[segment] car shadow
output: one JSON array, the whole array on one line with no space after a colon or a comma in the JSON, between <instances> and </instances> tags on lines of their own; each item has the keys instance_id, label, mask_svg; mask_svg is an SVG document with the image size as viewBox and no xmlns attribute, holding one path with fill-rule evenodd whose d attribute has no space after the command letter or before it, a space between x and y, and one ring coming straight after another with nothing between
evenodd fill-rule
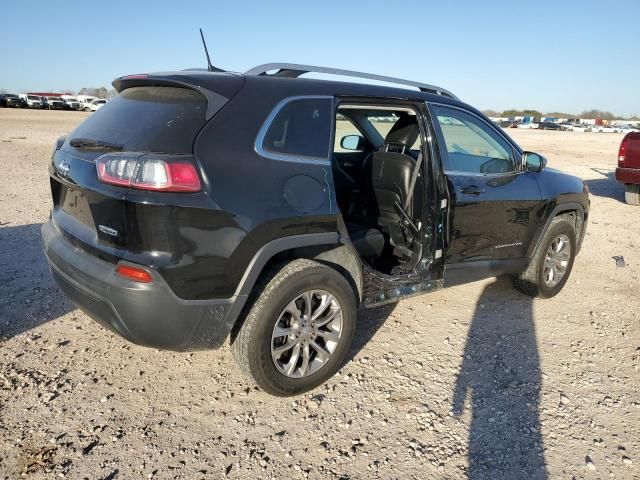
<instances>
[{"instance_id":1,"label":"car shadow","mask_svg":"<svg viewBox=\"0 0 640 480\"><path fill-rule=\"evenodd\" d=\"M600 178L584 180L588 187L591 194L602 197L610 198L625 203L625 187L615 179L615 171L596 168L592 168L590 169L602 176Z\"/></svg>"},{"instance_id":2,"label":"car shadow","mask_svg":"<svg viewBox=\"0 0 640 480\"><path fill-rule=\"evenodd\" d=\"M480 297L469 329L462 362L457 378L452 403L453 414L460 417L467 408L471 415L468 444L468 478L472 480L487 479L547 479L548 475L544 455L539 412L541 381L541 368L536 338L532 302L531 298L514 292L509 279L501 278L485 287Z\"/></svg>"},{"instance_id":3,"label":"car shadow","mask_svg":"<svg viewBox=\"0 0 640 480\"><path fill-rule=\"evenodd\" d=\"M0 226L0 283L2 290L0 297L0 340L7 339L55 319L71 311L75 308L58 289L53 280L43 253L40 232L42 224L33 224L14 226L8 225Z\"/></svg>"}]
</instances>

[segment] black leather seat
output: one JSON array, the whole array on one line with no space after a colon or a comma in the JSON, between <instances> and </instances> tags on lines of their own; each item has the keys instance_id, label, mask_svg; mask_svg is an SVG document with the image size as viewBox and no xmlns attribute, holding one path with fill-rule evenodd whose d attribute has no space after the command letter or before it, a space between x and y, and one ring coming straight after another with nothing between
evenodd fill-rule
<instances>
[{"instance_id":1,"label":"black leather seat","mask_svg":"<svg viewBox=\"0 0 640 480\"><path fill-rule=\"evenodd\" d=\"M352 243L354 247L361 257L366 258L377 258L382 254L385 244L385 240L384 236L379 230L362 225L353 223L348 223L347 227Z\"/></svg>"},{"instance_id":2,"label":"black leather seat","mask_svg":"<svg viewBox=\"0 0 640 480\"><path fill-rule=\"evenodd\" d=\"M385 143L381 150L372 153L365 161L363 165L364 171L369 174L364 177L369 179L362 187L366 200L367 216L373 217L376 224L384 228L389 234L394 245L399 246L406 246L406 232L400 227L403 219L399 211L399 206L413 219L413 201L406 202L410 194L411 179L416 165L415 159L406 153L416 141L419 135L419 128L415 116L405 114L398 119L385 138ZM419 182L416 182L415 191L420 189Z\"/></svg>"}]
</instances>

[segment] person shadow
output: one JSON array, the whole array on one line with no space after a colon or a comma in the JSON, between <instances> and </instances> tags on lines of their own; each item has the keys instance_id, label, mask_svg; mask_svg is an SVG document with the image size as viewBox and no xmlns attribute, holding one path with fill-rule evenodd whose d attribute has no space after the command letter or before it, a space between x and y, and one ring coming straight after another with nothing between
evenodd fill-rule
<instances>
[{"instance_id":1,"label":"person shadow","mask_svg":"<svg viewBox=\"0 0 640 480\"><path fill-rule=\"evenodd\" d=\"M532 299L514 291L509 278L503 277L485 287L480 297L469 329L462 362L457 378L452 403L453 414L460 417L467 407L471 412L471 420L468 442L468 478L472 480L489 479L547 479L548 475L544 455L540 421L538 412L541 386L541 370L534 323Z\"/></svg>"}]
</instances>

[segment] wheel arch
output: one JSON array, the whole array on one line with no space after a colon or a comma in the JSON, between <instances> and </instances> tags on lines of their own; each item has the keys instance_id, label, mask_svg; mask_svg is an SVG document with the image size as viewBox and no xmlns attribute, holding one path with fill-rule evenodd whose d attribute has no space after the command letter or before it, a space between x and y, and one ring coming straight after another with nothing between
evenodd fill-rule
<instances>
[{"instance_id":1,"label":"wheel arch","mask_svg":"<svg viewBox=\"0 0 640 480\"><path fill-rule=\"evenodd\" d=\"M284 237L276 239L264 245L254 256L246 270L236 290L234 303L231 314L233 323L232 336L242 322L244 311L253 291L261 276L277 265L286 261L301 258L313 260L333 268L345 277L353 289L357 304L361 304L363 292L363 270L360 258L351 245L340 243L338 232L307 234Z\"/></svg>"},{"instance_id":2,"label":"wheel arch","mask_svg":"<svg viewBox=\"0 0 640 480\"><path fill-rule=\"evenodd\" d=\"M544 226L537 235L535 241L531 242L528 254L528 257L531 258L535 255L546 233L550 227L554 219L560 216L568 216L574 224L577 242L577 252L579 252L585 232L588 217L583 204L574 202L556 205L548 216Z\"/></svg>"}]
</instances>

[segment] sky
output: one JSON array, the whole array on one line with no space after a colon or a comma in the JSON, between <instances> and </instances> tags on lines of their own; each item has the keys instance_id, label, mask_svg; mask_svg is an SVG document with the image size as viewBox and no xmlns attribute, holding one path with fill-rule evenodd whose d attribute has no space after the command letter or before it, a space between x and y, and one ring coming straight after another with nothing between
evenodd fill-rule
<instances>
[{"instance_id":1,"label":"sky","mask_svg":"<svg viewBox=\"0 0 640 480\"><path fill-rule=\"evenodd\" d=\"M300 63L363 71L440 85L479 109L530 108L548 112L578 113L595 108L621 115L640 115L640 0L603 0L465 1L396 0L248 1L118 1L3 0L0 40L0 88L13 92L78 90L84 87L107 87L114 78L127 74L183 69L207 66L197 28L203 27L214 65L232 71L245 71L254 66L272 62Z\"/></svg>"}]
</instances>

